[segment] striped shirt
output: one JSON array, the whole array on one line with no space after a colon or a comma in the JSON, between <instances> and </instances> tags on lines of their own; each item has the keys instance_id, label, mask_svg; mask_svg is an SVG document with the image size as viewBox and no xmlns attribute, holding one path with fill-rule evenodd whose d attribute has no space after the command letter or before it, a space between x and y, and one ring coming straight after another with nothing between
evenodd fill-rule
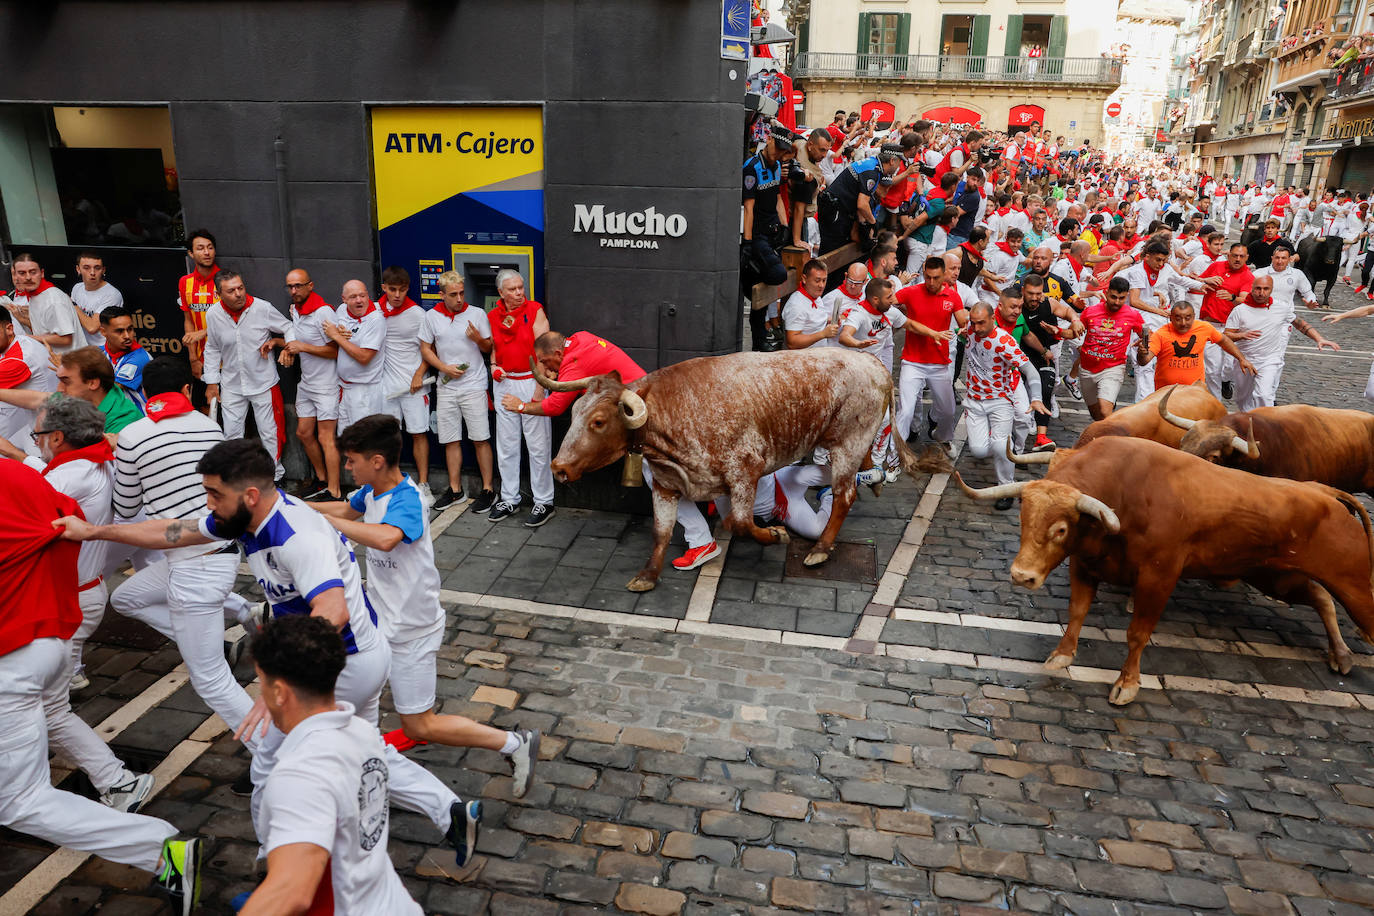
<instances>
[{"instance_id":1,"label":"striped shirt","mask_svg":"<svg viewBox=\"0 0 1374 916\"><path fill-rule=\"evenodd\" d=\"M150 519L198 519L208 514L205 493L196 465L204 453L224 438L221 429L204 414L193 411L156 422L147 416L123 428L118 435L115 470L114 506L117 519L130 520L143 511ZM193 545L166 551L168 560L198 556L219 549L220 545Z\"/></svg>"}]
</instances>

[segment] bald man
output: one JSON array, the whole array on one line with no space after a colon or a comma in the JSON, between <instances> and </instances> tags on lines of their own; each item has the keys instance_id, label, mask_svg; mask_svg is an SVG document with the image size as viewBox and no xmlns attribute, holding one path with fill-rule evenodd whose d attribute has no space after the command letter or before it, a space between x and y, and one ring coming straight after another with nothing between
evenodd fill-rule
<instances>
[{"instance_id":1,"label":"bald man","mask_svg":"<svg viewBox=\"0 0 1374 916\"><path fill-rule=\"evenodd\" d=\"M852 308L861 308L865 287L870 277L868 269L863 262L855 262L848 267L843 280L839 286L824 295L821 299L820 304L831 318L832 322L838 325L843 315Z\"/></svg>"},{"instance_id":2,"label":"bald man","mask_svg":"<svg viewBox=\"0 0 1374 916\"><path fill-rule=\"evenodd\" d=\"M342 388L337 428L340 432L363 417L384 412L384 394L381 378L383 369L386 326L382 312L371 298L366 283L355 279L345 283L342 290L343 303L335 311L333 321L326 319L321 324L325 337L338 347L337 364L338 377Z\"/></svg>"},{"instance_id":3,"label":"bald man","mask_svg":"<svg viewBox=\"0 0 1374 916\"><path fill-rule=\"evenodd\" d=\"M285 282L291 305L291 317L295 338L286 343L284 353L300 356L301 377L296 396L297 427L295 433L305 451L312 468L312 478L301 485L296 495L308 500L340 499L340 462L335 439L340 397L340 385L336 362L339 347L324 334L323 322L335 320L335 312L314 289L313 283L306 270L292 269L286 276Z\"/></svg>"}]
</instances>

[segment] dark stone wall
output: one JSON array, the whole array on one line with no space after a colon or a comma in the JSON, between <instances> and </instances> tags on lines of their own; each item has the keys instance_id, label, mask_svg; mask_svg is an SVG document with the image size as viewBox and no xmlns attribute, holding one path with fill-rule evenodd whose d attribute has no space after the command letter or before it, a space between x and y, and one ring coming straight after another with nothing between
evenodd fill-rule
<instances>
[{"instance_id":1,"label":"dark stone wall","mask_svg":"<svg viewBox=\"0 0 1374 916\"><path fill-rule=\"evenodd\" d=\"M376 284L377 260L370 175L369 106L402 104L543 104L545 121L546 303L557 330L593 329L615 341L650 368L692 356L730 352L738 347L741 321L737 290L738 180L744 65L719 59L720 5L700 0L467 0L458 2L161 2L6 3L0 6L0 33L10 37L0 102L169 104L187 226L205 225L218 235L221 260L244 273L256 295L284 305L285 252L278 212L273 140L285 140L294 264L309 269L327 299L353 276ZM660 250L601 249L592 237L571 233L574 202L684 214L690 226L684 237L660 239Z\"/></svg>"}]
</instances>

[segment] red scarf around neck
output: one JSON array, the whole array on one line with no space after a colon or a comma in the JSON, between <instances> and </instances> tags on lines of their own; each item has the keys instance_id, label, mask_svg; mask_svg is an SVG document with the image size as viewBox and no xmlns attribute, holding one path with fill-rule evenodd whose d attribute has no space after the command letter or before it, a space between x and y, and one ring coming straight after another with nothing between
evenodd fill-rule
<instances>
[{"instance_id":1,"label":"red scarf around neck","mask_svg":"<svg viewBox=\"0 0 1374 916\"><path fill-rule=\"evenodd\" d=\"M88 460L94 463L98 463L113 461L115 457L114 452L107 440L103 436L99 441L90 445L56 455L41 472L45 477L54 469L64 464L79 460Z\"/></svg>"},{"instance_id":2,"label":"red scarf around neck","mask_svg":"<svg viewBox=\"0 0 1374 916\"><path fill-rule=\"evenodd\" d=\"M327 302L317 293L312 292L307 299L307 300L297 307L297 312L300 317L305 317L322 308L326 309L330 308Z\"/></svg>"},{"instance_id":3,"label":"red scarf around neck","mask_svg":"<svg viewBox=\"0 0 1374 916\"><path fill-rule=\"evenodd\" d=\"M240 321L241 317L251 308L255 300L251 295L247 295L243 308L236 312L226 307L221 302L221 307L236 324Z\"/></svg>"},{"instance_id":4,"label":"red scarf around neck","mask_svg":"<svg viewBox=\"0 0 1374 916\"><path fill-rule=\"evenodd\" d=\"M190 413L194 409L189 399L179 392L167 392L148 399L145 410L147 417L155 423L159 422L168 418Z\"/></svg>"},{"instance_id":5,"label":"red scarf around neck","mask_svg":"<svg viewBox=\"0 0 1374 916\"><path fill-rule=\"evenodd\" d=\"M960 248L964 249L981 263L984 259L983 253L976 248L972 243L966 242L960 244Z\"/></svg>"},{"instance_id":6,"label":"red scarf around neck","mask_svg":"<svg viewBox=\"0 0 1374 916\"><path fill-rule=\"evenodd\" d=\"M49 289L55 288L53 283L42 277L37 288L30 292L22 292L16 289L10 294L11 298L22 296L27 299L31 299L41 294Z\"/></svg>"},{"instance_id":7,"label":"red scarf around neck","mask_svg":"<svg viewBox=\"0 0 1374 916\"><path fill-rule=\"evenodd\" d=\"M385 295L378 300L377 304L382 310L384 317L392 317L401 314L417 304L407 296L400 307L394 310L390 308L389 301Z\"/></svg>"},{"instance_id":8,"label":"red scarf around neck","mask_svg":"<svg viewBox=\"0 0 1374 916\"><path fill-rule=\"evenodd\" d=\"M1015 257L1020 253L1008 241L998 241L996 244L997 247L1009 256Z\"/></svg>"}]
</instances>

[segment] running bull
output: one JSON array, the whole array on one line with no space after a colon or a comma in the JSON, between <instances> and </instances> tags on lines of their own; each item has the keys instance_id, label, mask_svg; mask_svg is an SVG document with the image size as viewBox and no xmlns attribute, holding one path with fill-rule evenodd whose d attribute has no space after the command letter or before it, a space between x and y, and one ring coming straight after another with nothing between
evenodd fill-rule
<instances>
[{"instance_id":1,"label":"running bull","mask_svg":"<svg viewBox=\"0 0 1374 916\"><path fill-rule=\"evenodd\" d=\"M1090 423L1077 440L1076 447L1081 447L1094 440L1106 436L1118 436L1148 439L1177 448L1185 433L1165 418L1157 409L1160 400L1172 396L1175 410L1185 418L1214 420L1226 416L1227 408L1202 385L1170 385L1156 391L1138 403L1119 409L1103 419Z\"/></svg>"},{"instance_id":2,"label":"running bull","mask_svg":"<svg viewBox=\"0 0 1374 916\"><path fill-rule=\"evenodd\" d=\"M548 390L586 389L573 408L570 427L551 466L555 479L567 484L632 452L639 452L651 471L655 545L645 566L626 586L633 591L647 591L656 585L676 516L678 499L701 501L725 494L731 499L731 515L724 520L731 531L767 544L787 542L784 527L758 528L751 515L758 478L822 448L829 450L834 504L830 521L803 562L815 566L827 560L840 527L856 498L856 475L891 404L892 378L870 354L836 348L812 348L803 351L737 354L693 359L663 368L627 385L614 373L568 382L551 381L535 366L537 380ZM897 443L904 466L914 468L916 459L904 443Z\"/></svg>"},{"instance_id":3,"label":"running bull","mask_svg":"<svg viewBox=\"0 0 1374 916\"><path fill-rule=\"evenodd\" d=\"M1346 674L1354 661L1341 636L1331 595L1340 601L1367 642L1374 638L1374 547L1369 518L1354 497L1322 484L1266 478L1212 464L1152 441L1110 437L1056 455L1044 479L975 490L954 475L964 493L979 500L1021 496L1021 542L1009 574L1014 584L1035 591L1067 556L1071 587L1068 625L1045 667L1058 670L1072 664L1081 628L1100 583L1132 587L1133 612L1128 631L1126 660L1108 698L1116 706L1131 702L1139 692L1140 657L1179 578L1208 579L1222 584L1242 580L1283 601L1312 606L1318 611L1329 637L1328 665Z\"/></svg>"},{"instance_id":4,"label":"running bull","mask_svg":"<svg viewBox=\"0 0 1374 916\"><path fill-rule=\"evenodd\" d=\"M1265 476L1320 482L1347 492L1364 492L1374 496L1374 416L1362 411L1322 408L1305 405L1263 407L1214 418L1191 419L1172 413L1168 396L1158 402L1158 415L1183 433L1179 446L1184 451L1215 463Z\"/></svg>"}]
</instances>

